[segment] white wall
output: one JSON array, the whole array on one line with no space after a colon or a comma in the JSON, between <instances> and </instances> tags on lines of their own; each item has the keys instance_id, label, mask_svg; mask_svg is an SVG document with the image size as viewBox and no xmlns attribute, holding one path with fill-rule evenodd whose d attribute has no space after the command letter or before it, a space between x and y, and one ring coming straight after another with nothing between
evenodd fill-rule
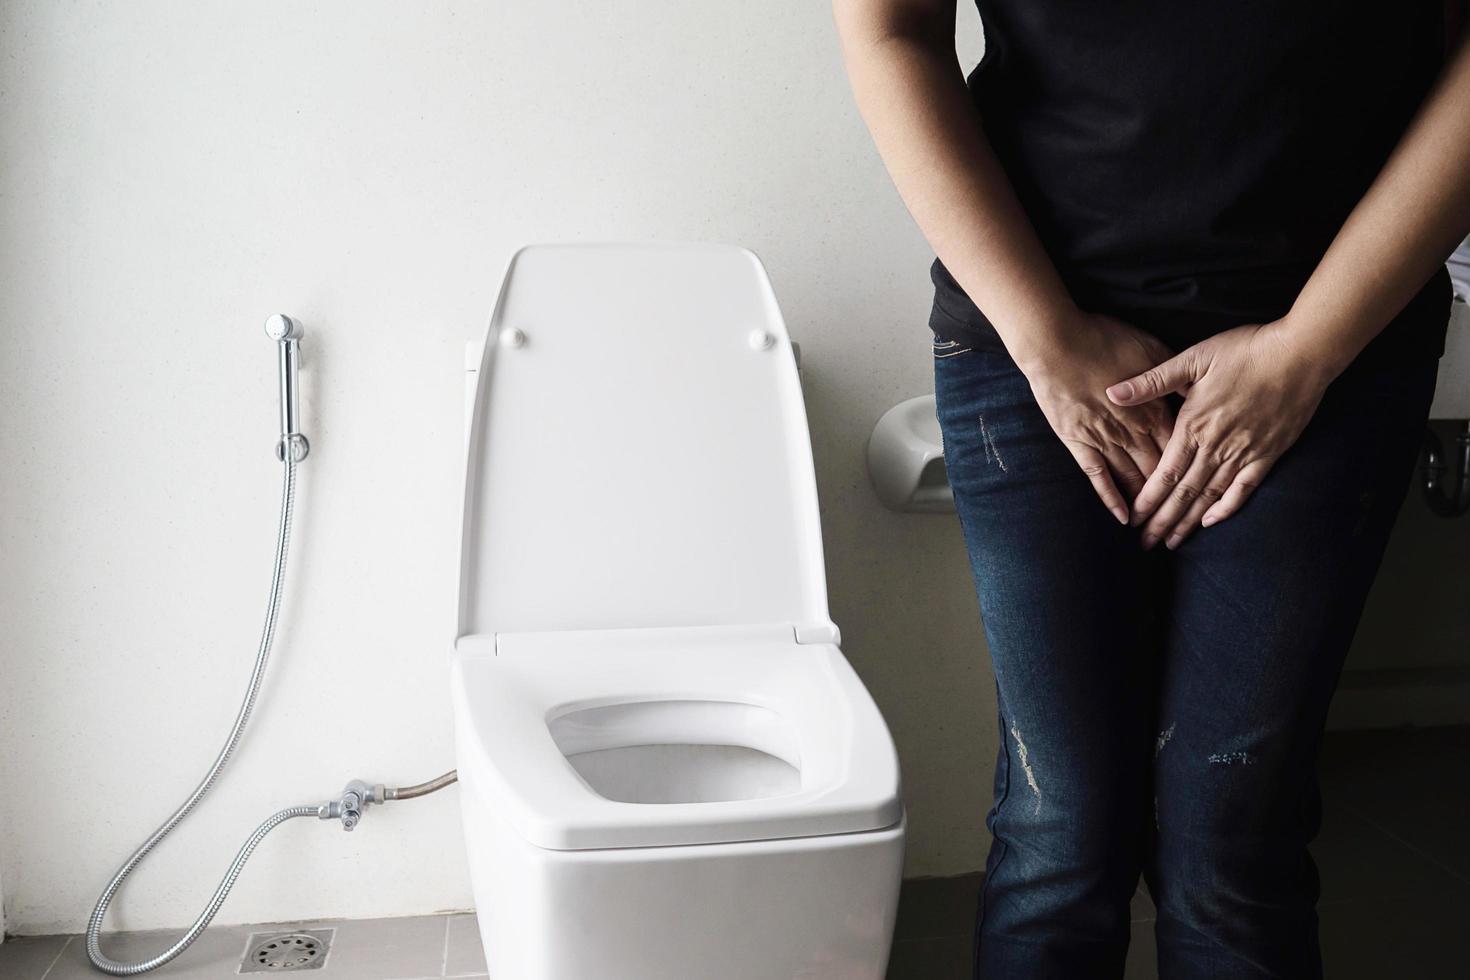
<instances>
[{"instance_id":1,"label":"white wall","mask_svg":"<svg viewBox=\"0 0 1470 980\"><path fill-rule=\"evenodd\" d=\"M750 4L588 3L10 3L0 4L0 563L0 793L0 847L12 932L78 930L107 875L196 781L222 740L247 676L265 600L276 506L274 350L260 329L267 313L287 311L306 322L305 423L315 449L302 471L301 507L280 644L253 727L219 790L124 890L114 926L176 926L191 919L243 835L275 807L323 798L352 776L416 782L453 765L444 655L453 613L462 344L483 330L504 261L517 244L544 239L703 238L746 243L766 260L803 355L824 511L834 617L900 741L913 823L911 874L971 871L983 856L982 784L994 743L975 604L954 519L890 517L874 502L861 459L875 418L897 400L929 389L927 249L893 194L850 102L827 5L768 0ZM377 811L352 835L307 820L285 825L258 851L220 921L417 913L470 905L454 792Z\"/></svg>"},{"instance_id":2,"label":"white wall","mask_svg":"<svg viewBox=\"0 0 1470 980\"><path fill-rule=\"evenodd\" d=\"M192 918L244 834L276 807L322 799L351 777L416 782L453 765L444 654L453 619L463 343L483 330L505 258L524 241L702 237L748 244L765 258L802 354L824 519L832 608L848 653L885 712L900 748L911 827L909 875L959 873L980 868L995 734L992 685L958 529L953 517L893 516L877 506L862 463L865 439L883 409L932 386L926 328L929 252L892 191L850 101L826 4L767 0L743 4L550 2L98 3L8 0L0 6L0 868L12 932L79 930L105 877L198 779L223 738L249 671L268 582L276 499L274 350L260 329L267 313L287 311L307 324L304 422L311 439L280 643L254 724L219 790L123 891L115 927L177 926ZM454 791L377 811L352 835L307 820L285 825L261 848L219 919L228 922L418 913L470 905ZM966 62L978 57L978 26L961 10Z\"/></svg>"}]
</instances>

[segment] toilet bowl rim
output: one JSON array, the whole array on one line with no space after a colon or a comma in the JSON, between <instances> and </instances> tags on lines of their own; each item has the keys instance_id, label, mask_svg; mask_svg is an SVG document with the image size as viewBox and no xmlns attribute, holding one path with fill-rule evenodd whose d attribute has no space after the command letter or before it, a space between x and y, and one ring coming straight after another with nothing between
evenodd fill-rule
<instances>
[{"instance_id":1,"label":"toilet bowl rim","mask_svg":"<svg viewBox=\"0 0 1470 980\"><path fill-rule=\"evenodd\" d=\"M529 841L553 849L725 842L860 831L892 825L901 810L897 758L886 724L846 658L833 644L796 645L789 628L784 633L741 631L741 636L703 634L698 652L689 650L689 636L619 633L589 647L588 636L540 637L526 644L500 643L499 648L461 644L452 660L458 752L462 773L484 803L500 809ZM629 687L624 670L607 671L608 664L628 665L622 657L600 658L646 641L656 647L646 658L650 671L663 667L690 675L713 672L747 680L767 670L764 680L786 695L762 699L802 734L804 789L794 794L756 799L690 804L633 804L606 800L584 783L553 740L546 721L550 713L578 703L577 690L596 693L603 704L664 700L673 688L651 691L640 683ZM747 684L702 683L700 698L752 704ZM605 676L588 679L581 672L601 669Z\"/></svg>"}]
</instances>

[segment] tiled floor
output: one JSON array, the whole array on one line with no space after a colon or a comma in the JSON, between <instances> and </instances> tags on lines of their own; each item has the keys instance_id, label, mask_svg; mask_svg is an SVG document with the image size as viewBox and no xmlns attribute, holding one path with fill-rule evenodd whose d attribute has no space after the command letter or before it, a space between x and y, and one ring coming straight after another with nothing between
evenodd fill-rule
<instances>
[{"instance_id":1,"label":"tiled floor","mask_svg":"<svg viewBox=\"0 0 1470 980\"><path fill-rule=\"evenodd\" d=\"M290 972L306 980L437 980L444 977L485 980L485 962L474 915L452 915L256 925L211 928L178 958L148 976L166 980L213 980L235 976L253 934L326 929L334 933L324 966ZM81 936L15 937L0 945L0 980L93 980L101 975L90 968ZM159 951L177 938L177 932L160 933L133 933L107 937L103 949L116 960L142 959Z\"/></svg>"},{"instance_id":2,"label":"tiled floor","mask_svg":"<svg viewBox=\"0 0 1470 980\"><path fill-rule=\"evenodd\" d=\"M1379 980L1384 977L1451 978L1466 976L1465 930L1470 924L1470 727L1329 735L1323 755L1324 827L1314 848L1322 873L1321 931L1327 976L1333 980ZM185 954L153 975L163 980L207 980L234 976L252 934L297 929L333 929L333 943L324 967L301 972L302 978L380 980L485 979L485 966L474 916L462 915L212 928ZM905 882L889 980L968 980L971 923L979 875ZM13 938L0 947L0 980L76 980L93 977L80 937ZM1154 980L1153 907L1145 892L1135 896L1127 980ZM117 958L144 956L173 941L171 933L111 936L106 949Z\"/></svg>"}]
</instances>

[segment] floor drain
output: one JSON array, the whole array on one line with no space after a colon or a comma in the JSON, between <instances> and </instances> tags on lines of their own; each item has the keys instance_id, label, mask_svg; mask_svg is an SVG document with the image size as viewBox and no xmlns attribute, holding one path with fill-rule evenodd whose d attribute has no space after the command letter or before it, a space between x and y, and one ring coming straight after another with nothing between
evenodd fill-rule
<instances>
[{"instance_id":1,"label":"floor drain","mask_svg":"<svg viewBox=\"0 0 1470 980\"><path fill-rule=\"evenodd\" d=\"M309 970L321 968L325 962L332 938L332 930L305 930L296 932L252 935L239 973L254 973Z\"/></svg>"}]
</instances>

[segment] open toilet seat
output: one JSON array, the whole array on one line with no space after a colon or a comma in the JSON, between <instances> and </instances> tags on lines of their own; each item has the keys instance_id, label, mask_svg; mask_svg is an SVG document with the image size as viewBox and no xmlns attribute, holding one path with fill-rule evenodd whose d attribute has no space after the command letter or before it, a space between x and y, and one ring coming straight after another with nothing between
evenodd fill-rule
<instances>
[{"instance_id":1,"label":"open toilet seat","mask_svg":"<svg viewBox=\"0 0 1470 980\"><path fill-rule=\"evenodd\" d=\"M462 781L536 846L564 850L718 843L851 833L892 827L902 819L897 758L877 707L838 648L831 643L797 643L791 626L740 626L540 632L462 637L452 667ZM603 795L577 768L582 754L657 747L734 746L731 757L701 757L696 768L704 779L720 779L719 766L730 766L730 786L759 792L749 797L686 802L632 802ZM653 767L648 777L669 779L665 756L611 760L630 769ZM786 788L764 776L785 765L796 771ZM756 762L757 779L747 779L749 763Z\"/></svg>"},{"instance_id":2,"label":"open toilet seat","mask_svg":"<svg viewBox=\"0 0 1470 980\"><path fill-rule=\"evenodd\" d=\"M764 268L752 252L720 243L646 242L527 246L509 262L483 345L470 365L457 621L450 662L464 836L489 974L519 980L819 980L882 980L896 917L906 830L895 748L875 704L843 654L829 613L815 472L795 351Z\"/></svg>"}]
</instances>

